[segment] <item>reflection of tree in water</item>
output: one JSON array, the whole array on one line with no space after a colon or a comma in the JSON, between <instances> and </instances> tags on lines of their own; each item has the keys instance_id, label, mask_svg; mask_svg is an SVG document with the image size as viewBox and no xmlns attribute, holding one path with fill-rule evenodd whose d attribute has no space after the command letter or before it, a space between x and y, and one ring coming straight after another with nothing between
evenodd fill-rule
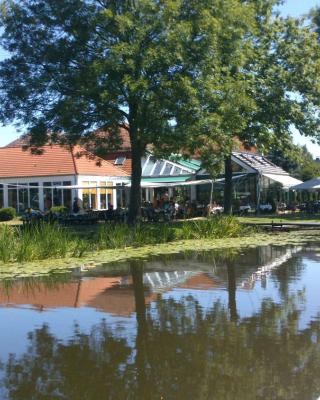
<instances>
[{"instance_id":1,"label":"reflection of tree in water","mask_svg":"<svg viewBox=\"0 0 320 400\"><path fill-rule=\"evenodd\" d=\"M11 356L6 366L5 384L9 391L10 400L66 399L70 400L95 399L161 399L223 399L229 400L274 399L278 400L313 399L320 395L320 383L318 378L320 365L320 317L311 322L306 329L299 331L298 325L300 317L301 304L304 300L303 293L284 297L282 305L266 299L261 303L259 311L250 317L241 319L237 316L234 277L235 264L229 261L229 303L228 308L218 301L213 302L211 309L205 313L198 301L191 294L179 300L159 297L152 309L146 307L143 286L143 269L138 265L132 265L132 275L137 311L137 335L134 349L125 339L119 339L115 331L111 332L104 321L93 329L89 335L84 335L76 326L73 338L66 343L61 343L50 332L46 325L30 334L28 351L20 357Z\"/></svg>"},{"instance_id":2,"label":"reflection of tree in water","mask_svg":"<svg viewBox=\"0 0 320 400\"><path fill-rule=\"evenodd\" d=\"M86 335L75 329L74 337L65 344L58 341L49 331L48 327L44 326L30 334L28 351L20 358L11 356L6 366L5 384L12 400L39 399L161 399L212 399L312 399L320 393L318 374L320 363L320 321L313 321L305 331L299 332L297 326L299 315L295 308L296 298L290 298L285 309L269 301L263 302L260 312L235 324L229 319L227 309L217 301L206 316L198 303L190 296L179 302L172 299L158 301L156 309L157 319L148 312L137 336L135 359L129 356L135 354L126 341L115 337L103 322Z\"/></svg>"},{"instance_id":3,"label":"reflection of tree in water","mask_svg":"<svg viewBox=\"0 0 320 400\"><path fill-rule=\"evenodd\" d=\"M27 352L19 358L11 355L6 366L6 376L4 384L9 394L9 399L15 400L66 399L70 400L89 399L102 399L104 394L108 393L109 398L126 398L125 389L122 390L123 376L121 365L126 362L131 351L124 339L115 338L108 329L104 321L94 327L89 335L82 334L76 326L72 338L66 343L59 342L50 332L47 325L29 334L29 344Z\"/></svg>"}]
</instances>

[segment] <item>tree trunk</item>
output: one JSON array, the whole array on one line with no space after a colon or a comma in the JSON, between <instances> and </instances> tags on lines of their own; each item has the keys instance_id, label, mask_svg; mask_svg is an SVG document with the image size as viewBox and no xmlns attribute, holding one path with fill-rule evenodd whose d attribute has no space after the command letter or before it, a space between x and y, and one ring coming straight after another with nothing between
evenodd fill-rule
<instances>
[{"instance_id":1,"label":"tree trunk","mask_svg":"<svg viewBox=\"0 0 320 400\"><path fill-rule=\"evenodd\" d=\"M137 398L141 398L143 397L150 398L151 394L148 377L146 372L148 359L147 352L147 336L148 338L147 326L146 309L144 288L143 281L143 266L138 262L130 262L130 268L132 277L134 293L136 313L137 328L136 341L136 369L137 373L136 377L137 381Z\"/></svg>"},{"instance_id":2,"label":"tree trunk","mask_svg":"<svg viewBox=\"0 0 320 400\"><path fill-rule=\"evenodd\" d=\"M225 176L224 197L224 212L227 216L232 214L232 206L233 190L232 169L232 162L231 155L230 155L225 158Z\"/></svg>"},{"instance_id":3,"label":"tree trunk","mask_svg":"<svg viewBox=\"0 0 320 400\"><path fill-rule=\"evenodd\" d=\"M128 224L135 224L140 219L141 213L141 178L142 174L141 159L143 153L143 149L140 143L137 139L137 133L130 127L131 150L132 162L131 187L130 194L130 198L128 220Z\"/></svg>"},{"instance_id":4,"label":"tree trunk","mask_svg":"<svg viewBox=\"0 0 320 400\"><path fill-rule=\"evenodd\" d=\"M228 279L228 304L230 315L230 320L233 322L237 322L238 318L237 308L236 301L236 281L235 266L233 262L232 261L228 261L227 267Z\"/></svg>"}]
</instances>

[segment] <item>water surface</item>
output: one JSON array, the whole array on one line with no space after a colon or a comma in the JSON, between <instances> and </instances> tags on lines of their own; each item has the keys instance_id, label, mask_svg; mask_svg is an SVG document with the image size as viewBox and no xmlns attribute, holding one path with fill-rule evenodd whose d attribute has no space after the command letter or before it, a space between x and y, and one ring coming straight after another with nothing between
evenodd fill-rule
<instances>
[{"instance_id":1,"label":"water surface","mask_svg":"<svg viewBox=\"0 0 320 400\"><path fill-rule=\"evenodd\" d=\"M320 247L303 247L262 247L239 253L187 253L179 255L154 258L146 262L134 262L104 267L82 274L59 275L36 279L0 282L0 400L64 399L71 400L130 399L225 399L302 399L312 400L320 397Z\"/></svg>"}]
</instances>

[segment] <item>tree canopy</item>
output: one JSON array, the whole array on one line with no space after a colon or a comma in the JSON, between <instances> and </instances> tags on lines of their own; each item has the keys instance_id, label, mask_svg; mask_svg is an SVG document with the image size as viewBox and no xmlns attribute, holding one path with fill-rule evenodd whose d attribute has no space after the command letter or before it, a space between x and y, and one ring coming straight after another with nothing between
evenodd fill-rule
<instances>
[{"instance_id":1,"label":"tree canopy","mask_svg":"<svg viewBox=\"0 0 320 400\"><path fill-rule=\"evenodd\" d=\"M221 133L217 128L214 134L212 127L216 122L214 116L205 116L203 104L199 95L199 88L204 86L205 78L211 76L216 83L217 97L221 91L219 85L229 85L228 80L221 82L221 57L226 48L221 46L221 40L230 40L230 48L244 33L242 27L250 14L246 3L235 0L196 1L144 0L135 1L73 0L32 0L23 2L10 0L2 3L1 22L4 29L0 44L12 55L0 64L0 96L2 104L0 117L3 123L15 121L26 126L31 134L31 145L39 146L45 143L49 132L51 140L74 144L80 139L86 139L95 128L103 128L111 132L111 137L117 136L119 128L127 129L130 137L132 152L132 185L129 216L133 222L140 209L141 158L147 144L151 144L162 153L180 149L183 144L190 144L194 132L198 136L210 128L210 137L214 142Z\"/></svg>"},{"instance_id":2,"label":"tree canopy","mask_svg":"<svg viewBox=\"0 0 320 400\"><path fill-rule=\"evenodd\" d=\"M134 222L140 211L141 158L147 145L151 144L155 152L164 155L173 152L200 150L204 162L208 165L219 158L230 156L234 135L246 144L256 144L267 147L290 136L290 126L295 125L302 134L319 137L318 111L320 79L319 47L316 33L296 19L280 19L274 12L278 0L160 0L25 0L4 0L1 4L1 23L3 27L0 43L11 55L0 63L0 93L1 105L0 118L3 123L15 122L26 127L31 136L30 146L41 146L48 140L71 144L92 139L91 133L96 129L105 129L110 133L105 139L106 143L117 143L120 128L127 130L130 137L132 156L132 175L129 216L130 221Z\"/></svg>"},{"instance_id":3,"label":"tree canopy","mask_svg":"<svg viewBox=\"0 0 320 400\"><path fill-rule=\"evenodd\" d=\"M314 160L312 154L308 150L306 146L301 146L293 144L293 142L287 142L285 148L281 147L274 149L274 148L268 153L268 157L272 162L281 167L295 177L303 181L306 181L320 176L320 163Z\"/></svg>"},{"instance_id":4,"label":"tree canopy","mask_svg":"<svg viewBox=\"0 0 320 400\"><path fill-rule=\"evenodd\" d=\"M222 59L229 78L233 81L233 91L229 92L227 84L223 89L228 89L220 94L226 98L226 104L230 106L232 112L228 112L226 107L219 109L213 96L207 95L208 109L220 112L222 121L227 121L223 127L224 139L222 149L218 149L219 156L225 158L225 209L227 213L231 212L232 198L232 185L231 152L235 145L234 137L237 136L241 143L249 147L253 145L258 147L261 152L266 153L272 149L283 148L290 144L294 127L303 135L312 137L318 142L320 137L319 100L320 82L319 78L320 58L320 51L315 31L302 20L291 18L284 19L277 15L275 6L280 2L276 1L250 1L244 2L251 7L253 17L250 21L248 33L242 35L240 40L246 51L241 51L242 57L241 63L235 64L237 49L232 49L231 53L227 52L228 57ZM212 159L217 155L209 154L204 151L205 156ZM228 50L229 40L225 40L225 45ZM208 88L208 93L212 93L212 89Z\"/></svg>"}]
</instances>

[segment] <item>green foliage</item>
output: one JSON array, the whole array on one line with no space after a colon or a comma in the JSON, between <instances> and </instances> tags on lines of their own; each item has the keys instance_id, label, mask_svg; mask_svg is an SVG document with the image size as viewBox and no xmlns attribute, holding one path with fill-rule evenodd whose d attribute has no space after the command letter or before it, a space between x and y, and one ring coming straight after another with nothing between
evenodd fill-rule
<instances>
[{"instance_id":1,"label":"green foliage","mask_svg":"<svg viewBox=\"0 0 320 400\"><path fill-rule=\"evenodd\" d=\"M196 222L188 221L179 223L149 224L139 224L132 226L124 224L104 224L99 227L97 234L91 234L86 238L56 224L41 223L26 227L16 227L5 225L0 225L0 259L3 263L14 262L22 262L39 260L56 259L68 257L81 257L93 251L111 249L124 249L128 247L141 247L147 245L154 245L172 242L176 240L189 239L215 239L239 236L244 230L234 218L224 218L220 217Z\"/></svg>"},{"instance_id":2,"label":"green foliage","mask_svg":"<svg viewBox=\"0 0 320 400\"><path fill-rule=\"evenodd\" d=\"M13 208L11 207L7 207L9 208L0 208L0 221L9 221L15 218L16 216L16 210Z\"/></svg>"},{"instance_id":3,"label":"green foliage","mask_svg":"<svg viewBox=\"0 0 320 400\"><path fill-rule=\"evenodd\" d=\"M182 228L178 235L181 239L199 239L210 238L215 239L233 237L238 237L244 232L243 228L238 221L233 217L229 216L227 217L218 216L202 221L186 221L182 226Z\"/></svg>"},{"instance_id":4,"label":"green foliage","mask_svg":"<svg viewBox=\"0 0 320 400\"><path fill-rule=\"evenodd\" d=\"M38 260L43 260L51 258L63 258L77 251L78 240L66 230L55 224L40 223L26 228L20 228L4 225L0 226L0 260L6 263L12 261L20 262ZM90 244L86 243L87 250L90 248Z\"/></svg>"},{"instance_id":5,"label":"green foliage","mask_svg":"<svg viewBox=\"0 0 320 400\"><path fill-rule=\"evenodd\" d=\"M12 260L12 255L14 254L15 250L15 232L14 228L7 225L1 225L0 234L0 258L2 262L7 263Z\"/></svg>"},{"instance_id":6,"label":"green foliage","mask_svg":"<svg viewBox=\"0 0 320 400\"><path fill-rule=\"evenodd\" d=\"M226 29L226 40L221 42L223 47L227 52L227 56L220 58L226 72L221 78L225 83L218 91L220 97L215 96L215 81L207 79L206 95L202 98L207 102L208 119L213 118L216 122L211 125L213 130L217 129L224 133L218 146L211 142L215 134L209 130L201 137L200 151L209 172L210 165L215 166L221 158L227 159L235 145L234 135L246 146L257 145L264 154L271 148L284 147L290 140L294 127L303 135L313 137L316 141L320 141L320 76L318 72L320 64L320 48L316 36L311 28L301 20L290 18L283 19L276 15L276 8L278 1L250 1L244 2L251 7L251 12L242 24L242 33L235 42L236 46L230 46ZM225 212L229 212L232 193L232 180L226 180L225 191ZM317 168L313 163L309 163L300 173L300 177L315 175ZM241 57L237 57L241 48ZM215 61L211 61L212 69Z\"/></svg>"},{"instance_id":7,"label":"green foliage","mask_svg":"<svg viewBox=\"0 0 320 400\"><path fill-rule=\"evenodd\" d=\"M39 146L47 142L50 131L50 141L67 143L86 142L114 147L120 143L119 128L128 130L132 146L133 168L129 217L131 221L140 208L141 158L148 144L152 144L155 152L161 156L184 149L209 148L205 154L210 155L210 148L218 147L221 155L230 144L230 135L238 134L247 126L245 115L255 107L250 86L256 73L241 74L249 65L247 54L254 60L253 33L256 28L256 2L233 0L193 1L173 0L105 1L76 0L61 3L54 0L5 0L2 4L1 21L3 29L1 44L11 55L0 65L1 105L0 119L5 123L13 121L26 125L31 135L30 146ZM105 137L89 135L89 131L97 127L108 129L109 135Z\"/></svg>"},{"instance_id":8,"label":"green foliage","mask_svg":"<svg viewBox=\"0 0 320 400\"><path fill-rule=\"evenodd\" d=\"M139 247L145 245L165 243L173 241L177 239L176 229L172 225L166 224L138 224L134 226L122 225L115 225L107 224L99 229L98 249L110 249L130 247Z\"/></svg>"},{"instance_id":9,"label":"green foliage","mask_svg":"<svg viewBox=\"0 0 320 400\"><path fill-rule=\"evenodd\" d=\"M236 237L244 232L243 228L235 218L231 217L217 217L206 220L196 221L185 221L178 224L138 224L134 226L122 225L106 225L101 227L99 232L98 247L102 249L108 248L113 249L117 248L134 247L172 242L176 240L201 239L215 239L232 237Z\"/></svg>"},{"instance_id":10,"label":"green foliage","mask_svg":"<svg viewBox=\"0 0 320 400\"><path fill-rule=\"evenodd\" d=\"M235 135L246 145L256 144L265 149L290 137L292 125L305 135L320 138L319 110L320 64L320 49L316 35L310 26L292 18L282 19L275 14L278 1L246 0L199 0L195 1L177 0L98 1L80 0L61 2L54 0L3 0L1 12L2 35L0 43L11 55L0 64L1 104L0 118L3 123L18 122L26 126L31 135L30 146L40 146L50 140L54 142L71 143L78 142L117 147L121 141L119 129L126 129L130 135L133 163L129 218L132 223L140 209L141 160L147 145L152 144L157 155L167 155L173 152L199 152L208 171L214 176L220 171L222 159L231 154ZM89 135L90 131L98 127L109 130L109 136Z\"/></svg>"},{"instance_id":11,"label":"green foliage","mask_svg":"<svg viewBox=\"0 0 320 400\"><path fill-rule=\"evenodd\" d=\"M320 163L316 162L313 158L311 153L307 150L306 146L299 146L293 144L292 139L283 144L284 145L275 149L269 152L268 158L277 165L282 167L285 170L297 178L303 181L309 180L320 176Z\"/></svg>"}]
</instances>

